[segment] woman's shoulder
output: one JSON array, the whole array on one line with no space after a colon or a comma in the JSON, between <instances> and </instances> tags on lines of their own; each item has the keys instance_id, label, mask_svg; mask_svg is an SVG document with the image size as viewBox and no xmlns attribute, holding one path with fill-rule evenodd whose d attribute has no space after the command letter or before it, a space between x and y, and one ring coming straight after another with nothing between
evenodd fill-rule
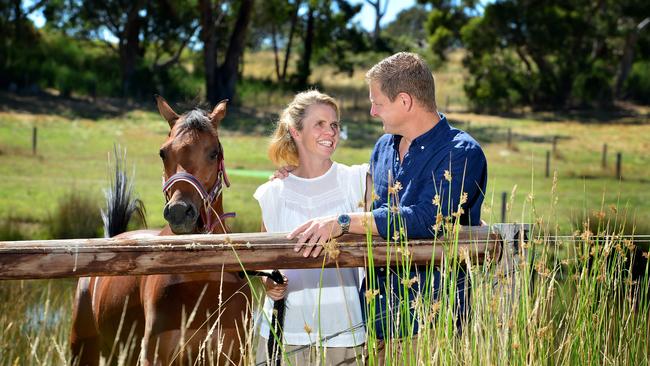
<instances>
[{"instance_id":1,"label":"woman's shoulder","mask_svg":"<svg viewBox=\"0 0 650 366\"><path fill-rule=\"evenodd\" d=\"M282 189L283 185L283 180L281 179L275 178L259 186L256 190L253 196L258 200L263 197L272 195L276 195Z\"/></svg>"},{"instance_id":2,"label":"woman's shoulder","mask_svg":"<svg viewBox=\"0 0 650 366\"><path fill-rule=\"evenodd\" d=\"M369 163L351 165L347 165L340 163L336 163L338 171L344 175L351 178L355 178L361 175L364 176L369 170Z\"/></svg>"}]
</instances>

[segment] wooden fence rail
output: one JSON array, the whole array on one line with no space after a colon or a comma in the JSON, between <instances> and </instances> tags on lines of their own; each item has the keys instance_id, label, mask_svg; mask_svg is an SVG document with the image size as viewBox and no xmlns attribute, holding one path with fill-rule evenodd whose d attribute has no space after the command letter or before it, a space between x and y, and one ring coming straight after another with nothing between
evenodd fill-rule
<instances>
[{"instance_id":1,"label":"wooden fence rail","mask_svg":"<svg viewBox=\"0 0 650 366\"><path fill-rule=\"evenodd\" d=\"M0 279L29 279L77 277L96 275L140 275L147 274L205 272L219 270L232 271L281 268L362 267L368 264L368 251L366 235L345 235L337 240L337 244L329 254L314 258L304 258L293 250L296 241L289 241L284 234L256 233L218 235L149 236L132 239L82 239L0 242ZM392 243L389 247L384 239L373 237L372 242L373 262L375 266L385 265L389 259L392 263L401 263L406 253L413 264L428 264L433 257L435 264L439 264L449 245L445 239L430 240L409 240L407 251ZM462 227L458 235L458 252L465 256L464 252L470 256L472 263L480 264L487 258L498 259L502 251L502 237L489 226L475 227Z\"/></svg>"}]
</instances>

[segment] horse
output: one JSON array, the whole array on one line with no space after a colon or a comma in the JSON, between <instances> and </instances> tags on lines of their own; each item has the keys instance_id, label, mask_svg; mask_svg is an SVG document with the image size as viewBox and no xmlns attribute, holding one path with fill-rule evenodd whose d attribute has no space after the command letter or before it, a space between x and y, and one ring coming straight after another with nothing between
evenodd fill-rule
<instances>
[{"instance_id":1,"label":"horse","mask_svg":"<svg viewBox=\"0 0 650 366\"><path fill-rule=\"evenodd\" d=\"M192 362L199 358L221 365L241 364L250 314L251 291L246 280L237 274L217 271L209 273L90 277L80 278L76 289L70 342L74 365L98 365L101 356L107 364L121 362L127 364L153 365ZM162 97L156 95L158 111L169 124L170 131L159 152L164 166L163 179L163 191L167 201L163 212L167 225L159 232L142 230L122 233L115 238L135 238L139 236L208 233L218 234L227 232L221 192L224 185L230 186L224 165L224 154L217 130L226 113L227 100L222 101L210 112L195 109L179 116Z\"/></svg>"}]
</instances>

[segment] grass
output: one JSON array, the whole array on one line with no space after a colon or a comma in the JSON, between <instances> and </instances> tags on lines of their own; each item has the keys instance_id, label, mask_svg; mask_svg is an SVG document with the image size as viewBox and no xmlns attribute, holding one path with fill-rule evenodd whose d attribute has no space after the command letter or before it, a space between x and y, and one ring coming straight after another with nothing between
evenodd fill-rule
<instances>
[{"instance_id":1,"label":"grass","mask_svg":"<svg viewBox=\"0 0 650 366\"><path fill-rule=\"evenodd\" d=\"M524 198L531 193L537 196L541 212L549 209L549 194L553 179L544 177L546 151L550 150L553 136L558 136L557 155L551 159L551 172L558 171L559 212L565 220L562 228L568 231L571 220L599 207L603 198L606 205L628 206L639 222L650 220L650 197L646 187L650 179L647 168L650 158L645 152L649 146L643 137L650 134L650 124L635 123L622 119L609 124L586 124L576 120L566 120L562 122L541 122L530 116L519 118L453 113L448 115L453 124L464 129L470 120L469 130L483 146L489 163L489 180L483 216L490 222L501 221L501 193L506 191L508 198L516 185L514 205L509 210L509 220L521 221ZM0 173L4 178L0 183L0 216L43 224L55 208L59 198L72 189L86 191L99 197L108 180L108 155L115 141L127 149L129 170L135 170L135 189L146 205L148 214L147 221L151 227L161 227L164 222L161 214L164 201L160 188L161 163L156 153L166 134L168 126L154 111L132 111L118 118L91 120L51 115L37 115L15 112L0 112ZM235 121L225 120L222 134L227 166L233 186L225 192L225 209L239 213L233 227L239 231L255 231L259 228L260 214L252 195L257 186L264 182L264 175L274 169L266 157L267 136L262 135L242 135ZM335 156L336 160L349 164L365 162L369 156L372 142L381 132L379 122L362 120L348 123L350 140L344 141ZM614 154L617 150L623 153L623 181L616 180L614 169ZM608 143L609 167L603 170L600 165L602 143ZM38 127L37 155L32 155L32 127ZM506 141L508 127L513 130L514 148L508 148ZM270 129L273 121L257 121ZM247 171L257 171L253 176Z\"/></svg>"}]
</instances>

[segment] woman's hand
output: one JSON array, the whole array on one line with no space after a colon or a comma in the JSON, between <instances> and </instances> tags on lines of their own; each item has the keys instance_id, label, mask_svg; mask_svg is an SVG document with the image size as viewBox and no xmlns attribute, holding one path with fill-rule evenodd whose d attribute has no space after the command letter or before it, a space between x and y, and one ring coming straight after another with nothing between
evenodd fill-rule
<instances>
[{"instance_id":1,"label":"woman's hand","mask_svg":"<svg viewBox=\"0 0 650 366\"><path fill-rule=\"evenodd\" d=\"M294 247L294 251L298 253L304 248L302 256L306 258L311 255L314 259L319 256L323 249L323 245L330 239L339 237L342 233L341 227L337 221L338 216L330 216L326 217L321 217L310 220L298 227L288 234L287 238L290 239L298 238L297 244Z\"/></svg>"},{"instance_id":2,"label":"woman's hand","mask_svg":"<svg viewBox=\"0 0 650 366\"><path fill-rule=\"evenodd\" d=\"M287 291L288 279L283 275L284 284L279 284L272 280L271 278L265 277L262 278L262 281L265 287L267 296L269 296L272 300L277 301L283 299L286 295Z\"/></svg>"}]
</instances>

